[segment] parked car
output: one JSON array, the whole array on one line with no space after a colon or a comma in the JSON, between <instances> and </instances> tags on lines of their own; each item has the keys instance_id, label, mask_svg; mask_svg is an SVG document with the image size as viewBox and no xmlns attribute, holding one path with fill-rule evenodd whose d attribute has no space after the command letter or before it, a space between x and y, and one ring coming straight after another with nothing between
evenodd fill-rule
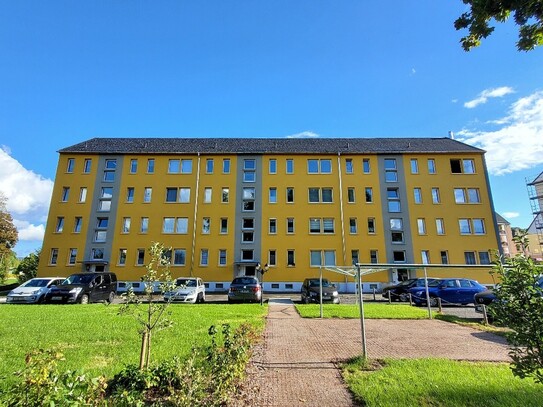
<instances>
[{"instance_id":1,"label":"parked car","mask_svg":"<svg viewBox=\"0 0 543 407\"><path fill-rule=\"evenodd\" d=\"M45 298L45 303L77 303L86 304L92 302L112 302L115 297L117 286L117 278L115 274L111 272L85 272L73 274L64 280L62 284L50 289Z\"/></svg>"},{"instance_id":2,"label":"parked car","mask_svg":"<svg viewBox=\"0 0 543 407\"><path fill-rule=\"evenodd\" d=\"M404 301L404 302L409 300L409 289L415 287L425 287L425 278L411 278L394 285L383 288L382 292L382 296L388 300L390 296L391 301ZM436 280L436 278L432 278L428 277L427 279L428 283Z\"/></svg>"},{"instance_id":3,"label":"parked car","mask_svg":"<svg viewBox=\"0 0 543 407\"><path fill-rule=\"evenodd\" d=\"M483 305L487 306L487 317L490 321L494 319L488 307L494 300L495 302L496 297L495 293L493 289L490 289L474 294L475 311L482 314L483 312Z\"/></svg>"},{"instance_id":4,"label":"parked car","mask_svg":"<svg viewBox=\"0 0 543 407\"><path fill-rule=\"evenodd\" d=\"M193 277L183 277L175 279L175 289L164 294L164 300L173 302L177 301L189 303L201 303L205 302L205 285L201 278Z\"/></svg>"},{"instance_id":5,"label":"parked car","mask_svg":"<svg viewBox=\"0 0 543 407\"><path fill-rule=\"evenodd\" d=\"M260 302L262 295L262 288L260 282L256 277L251 276L235 277L230 285L228 293L228 303L237 302Z\"/></svg>"},{"instance_id":6,"label":"parked car","mask_svg":"<svg viewBox=\"0 0 543 407\"><path fill-rule=\"evenodd\" d=\"M304 280L301 289L301 302L307 304L311 302L320 303L321 283L321 278L308 278ZM339 294L335 285L331 283L328 279L322 279L322 302L331 302L336 304L340 303L340 299Z\"/></svg>"},{"instance_id":7,"label":"parked car","mask_svg":"<svg viewBox=\"0 0 543 407\"><path fill-rule=\"evenodd\" d=\"M41 303L45 298L45 296L51 287L59 285L64 281L65 277L42 277L38 278L32 278L9 292L6 298L6 303L15 304L28 304Z\"/></svg>"},{"instance_id":8,"label":"parked car","mask_svg":"<svg viewBox=\"0 0 543 407\"><path fill-rule=\"evenodd\" d=\"M474 280L462 278L445 278L443 279L438 279L428 284L429 300L431 306L436 306L438 303L438 298L441 298L443 304L460 304L465 305L474 302L474 295L479 292L485 291L487 288ZM425 287L413 287L408 290L412 295L413 302L417 305L427 304Z\"/></svg>"}]
</instances>

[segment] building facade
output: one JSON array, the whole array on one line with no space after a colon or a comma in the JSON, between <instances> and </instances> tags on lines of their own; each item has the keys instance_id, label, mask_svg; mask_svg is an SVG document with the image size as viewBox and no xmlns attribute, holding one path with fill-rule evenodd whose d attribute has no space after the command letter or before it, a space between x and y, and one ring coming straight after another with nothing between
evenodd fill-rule
<instances>
[{"instance_id":1,"label":"building facade","mask_svg":"<svg viewBox=\"0 0 543 407\"><path fill-rule=\"evenodd\" d=\"M148 249L152 242L159 242L170 248L172 276L197 276L203 278L211 291L226 289L234 276L259 274L265 268L264 289L274 291L298 291L304 278L318 276L322 266L350 266L356 263L393 263L399 266L367 277L364 290L415 276L416 272L402 269L401 264L423 263L442 264L490 264L493 253L500 250L499 238L484 158L484 151L449 138L313 139L257 139L95 138L61 150L39 268L38 275L66 275L81 271L114 271L122 282L139 282L149 258ZM474 276L482 283L493 284L487 272L465 269L446 270L439 275ZM355 283L338 274L325 271L325 277L338 283L341 291L352 291Z\"/></svg>"}]
</instances>

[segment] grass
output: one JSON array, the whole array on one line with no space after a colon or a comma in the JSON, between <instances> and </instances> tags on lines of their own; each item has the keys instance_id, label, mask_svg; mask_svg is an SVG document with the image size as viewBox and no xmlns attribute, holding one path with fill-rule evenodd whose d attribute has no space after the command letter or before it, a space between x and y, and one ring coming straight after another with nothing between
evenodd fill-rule
<instances>
[{"instance_id":1,"label":"grass","mask_svg":"<svg viewBox=\"0 0 543 407\"><path fill-rule=\"evenodd\" d=\"M93 376L101 374L111 377L127 364L139 364L140 340L137 323L131 316L117 316L118 305L89 304L91 305L2 305L2 321L0 328L0 382L10 383L14 380L13 373L23 367L26 353L37 348L57 349L63 353L66 359L60 368L71 369L81 369ZM223 305L209 304L190 305L174 304L167 309L172 314L168 317L175 322L173 328L153 333L151 361L167 359L177 355L181 357L187 356L194 346L206 345L210 343L208 332L209 326L229 323L235 328L243 322L249 322L261 330L264 325L264 316L268 308L250 304Z\"/></svg>"},{"instance_id":2,"label":"grass","mask_svg":"<svg viewBox=\"0 0 543 407\"><path fill-rule=\"evenodd\" d=\"M424 308L413 307L409 305L381 303L364 303L364 317L370 319L423 319L428 318L428 311ZM323 318L360 318L359 305L355 304L323 304ZM305 318L316 318L320 317L320 304L296 304L297 309L301 316ZM437 315L434 311L432 315Z\"/></svg>"},{"instance_id":3,"label":"grass","mask_svg":"<svg viewBox=\"0 0 543 407\"><path fill-rule=\"evenodd\" d=\"M514 377L507 363L474 362L454 361L441 359L393 360L385 360L374 370L363 370L359 359L355 359L346 365L343 372L346 381L357 402L368 407L377 406L381 407L392 406L396 407L409 406L438 406L442 407L473 406L497 407L508 406L532 406L541 405L541 397L543 385L534 383L532 379L521 379Z\"/></svg>"}]
</instances>

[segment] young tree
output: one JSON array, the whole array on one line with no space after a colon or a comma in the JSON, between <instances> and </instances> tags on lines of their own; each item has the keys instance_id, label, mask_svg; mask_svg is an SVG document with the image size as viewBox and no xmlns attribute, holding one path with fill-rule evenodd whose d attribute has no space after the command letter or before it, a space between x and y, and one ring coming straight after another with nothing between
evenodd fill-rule
<instances>
[{"instance_id":1,"label":"young tree","mask_svg":"<svg viewBox=\"0 0 543 407\"><path fill-rule=\"evenodd\" d=\"M519 51L526 51L533 50L535 47L543 45L543 0L461 0L466 4L470 6L470 10L462 14L454 23L456 30L465 29L469 29L469 34L461 39L462 48L466 51L470 51L471 49L480 45L482 39L486 38L494 31L494 27L489 24L492 19L503 24L513 13L515 23L519 26L519 39L517 43L517 47Z\"/></svg>"},{"instance_id":2,"label":"young tree","mask_svg":"<svg viewBox=\"0 0 543 407\"><path fill-rule=\"evenodd\" d=\"M535 381L543 384L543 284L541 275L543 269L530 258L524 255L517 255L516 257L503 259L503 263L498 261L494 268L500 278L499 286L495 289L496 299L492 305L495 320L512 330L508 337L508 341L512 347L510 354L513 360L512 369L514 374L522 378L533 377Z\"/></svg>"},{"instance_id":3,"label":"young tree","mask_svg":"<svg viewBox=\"0 0 543 407\"><path fill-rule=\"evenodd\" d=\"M141 296L136 295L131 286L125 296L125 301L119 310L119 315L131 315L139 323L140 327L139 332L141 336L140 369L145 369L149 367L151 348L151 334L167 328L171 327L173 323L167 316L166 310L170 303L162 300L163 294L169 291L173 290L174 286L169 269L171 250L166 250L162 244L153 241L149 250L151 259L148 265L146 266L147 272L142 278L144 285L144 294ZM155 294L155 289L157 283L161 297L158 301Z\"/></svg>"},{"instance_id":4,"label":"young tree","mask_svg":"<svg viewBox=\"0 0 543 407\"><path fill-rule=\"evenodd\" d=\"M36 277L39 262L39 258L41 251L41 249L32 253L27 256L21 261L17 267L17 271L19 283L22 283L32 278Z\"/></svg>"}]
</instances>

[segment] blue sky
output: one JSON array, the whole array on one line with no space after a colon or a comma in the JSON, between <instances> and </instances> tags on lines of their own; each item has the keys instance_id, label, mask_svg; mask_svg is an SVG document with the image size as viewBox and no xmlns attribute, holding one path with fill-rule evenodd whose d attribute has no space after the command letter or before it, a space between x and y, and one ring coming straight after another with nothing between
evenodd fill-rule
<instances>
[{"instance_id":1,"label":"blue sky","mask_svg":"<svg viewBox=\"0 0 543 407\"><path fill-rule=\"evenodd\" d=\"M297 135L308 137L446 137L451 130L457 138L487 150L487 159L496 210L516 226L527 227L532 218L525 180L543 170L543 49L521 54L515 47L517 32L514 23L496 25L496 32L470 53L463 52L458 41L464 33L455 31L453 21L466 9L461 0L398 0L385 2L339 1L128 1L0 1L0 190L8 199L8 206L21 235L16 250L21 257L40 247L60 149L93 137L282 137Z\"/></svg>"}]
</instances>

